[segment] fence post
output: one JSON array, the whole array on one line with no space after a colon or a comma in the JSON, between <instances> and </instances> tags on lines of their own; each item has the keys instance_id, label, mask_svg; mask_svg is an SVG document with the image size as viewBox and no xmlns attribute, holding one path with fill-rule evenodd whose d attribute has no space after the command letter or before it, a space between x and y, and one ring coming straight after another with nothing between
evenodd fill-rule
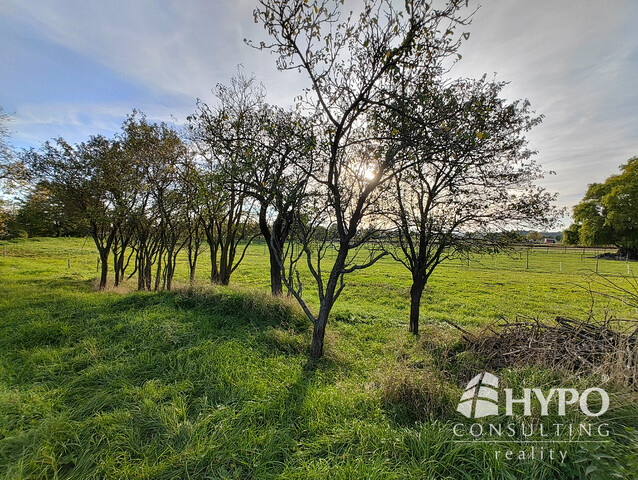
<instances>
[{"instance_id":1,"label":"fence post","mask_svg":"<svg viewBox=\"0 0 638 480\"><path fill-rule=\"evenodd\" d=\"M529 269L529 246L526 251L526 269Z\"/></svg>"},{"instance_id":2,"label":"fence post","mask_svg":"<svg viewBox=\"0 0 638 480\"><path fill-rule=\"evenodd\" d=\"M599 255L597 250L596 252L596 274L598 274L599 260Z\"/></svg>"},{"instance_id":3,"label":"fence post","mask_svg":"<svg viewBox=\"0 0 638 480\"><path fill-rule=\"evenodd\" d=\"M70 269L71 267L71 262L70 258L68 258L67 263L67 268Z\"/></svg>"}]
</instances>

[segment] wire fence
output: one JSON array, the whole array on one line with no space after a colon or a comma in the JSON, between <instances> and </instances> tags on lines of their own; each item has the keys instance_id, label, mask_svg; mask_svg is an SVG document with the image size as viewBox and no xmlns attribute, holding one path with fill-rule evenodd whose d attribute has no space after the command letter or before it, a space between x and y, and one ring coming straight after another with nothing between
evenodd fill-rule
<instances>
[{"instance_id":1,"label":"wire fence","mask_svg":"<svg viewBox=\"0 0 638 480\"><path fill-rule=\"evenodd\" d=\"M527 247L518 247L512 250L489 254L473 255L468 255L464 258L460 256L443 264L450 266L461 266L474 269L516 270L540 273L565 274L575 274L596 273L602 275L631 275L638 274L638 262L630 260L625 256L617 256L617 249L611 248L579 247L569 247L561 245L534 245Z\"/></svg>"}]
</instances>

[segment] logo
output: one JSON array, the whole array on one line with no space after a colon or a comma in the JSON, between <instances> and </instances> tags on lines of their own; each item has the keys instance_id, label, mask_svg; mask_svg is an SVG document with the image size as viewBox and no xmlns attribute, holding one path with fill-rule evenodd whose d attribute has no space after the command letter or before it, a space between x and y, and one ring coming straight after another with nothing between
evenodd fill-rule
<instances>
[{"instance_id":1,"label":"logo","mask_svg":"<svg viewBox=\"0 0 638 480\"><path fill-rule=\"evenodd\" d=\"M579 407L582 413L589 417L599 417L609 409L609 397L605 390L593 387L580 392L572 388L550 388L546 394L541 388L524 388L522 398L515 398L512 389L505 388L505 416L513 416L515 405L521 407L523 415L529 417L532 413L532 404L537 404L540 410L540 416L548 416L550 404L556 403L558 416L566 416L566 407L573 405ZM498 399L499 378L489 372L483 372L470 380L463 394L457 407L457 411L468 418L479 418L499 414ZM594 403L598 408L590 406L590 398L594 398Z\"/></svg>"},{"instance_id":2,"label":"logo","mask_svg":"<svg viewBox=\"0 0 638 480\"><path fill-rule=\"evenodd\" d=\"M468 418L480 418L493 415L498 415L498 389L499 378L487 371L476 376L470 380L463 394L456 410Z\"/></svg>"},{"instance_id":3,"label":"logo","mask_svg":"<svg viewBox=\"0 0 638 480\"><path fill-rule=\"evenodd\" d=\"M490 443L517 442L518 446L511 448L494 450L495 458L499 460L530 460L547 458L564 463L567 456L567 450L555 448L557 443L602 443L609 442L610 429L608 423L600 423L593 421L608 411L610 400L605 389L594 387L580 391L573 388L499 388L500 379L491 373L483 372L472 378L467 385L457 407L457 412L469 419L478 419L490 416L499 416L498 421L480 421L456 423L452 429L456 442L462 443L485 442ZM578 410L587 417L584 421L576 422L562 421L561 417L565 417L568 410ZM528 419L534 412L535 416L540 414L540 419Z\"/></svg>"}]
</instances>

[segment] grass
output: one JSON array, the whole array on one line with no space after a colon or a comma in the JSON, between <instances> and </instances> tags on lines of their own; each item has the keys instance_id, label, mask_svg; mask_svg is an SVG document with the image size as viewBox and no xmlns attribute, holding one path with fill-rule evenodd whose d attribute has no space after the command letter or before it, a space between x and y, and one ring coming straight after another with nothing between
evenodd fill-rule
<instances>
[{"instance_id":1,"label":"grass","mask_svg":"<svg viewBox=\"0 0 638 480\"><path fill-rule=\"evenodd\" d=\"M468 380L484 368L484 360L467 354L455 331L441 321L447 318L470 328L516 314L580 316L591 308L591 296L583 287L592 259L581 259L579 252L532 253L528 271L520 258L488 257L446 263L435 273L423 304L421 338L416 340L407 335L408 276L388 260L352 276L328 326L325 359L308 362L310 328L296 304L267 296L267 261L260 245L251 247L230 288L207 287L205 255L201 259L197 288L187 289L184 261L175 279L184 285L176 292L138 293L125 286L119 291L95 292L96 256L90 239L32 239L6 243L8 256L0 258L0 478L149 478L289 478L615 478L632 478L638 465L638 411L635 394L611 388L612 404L604 419L613 432L608 443L568 443L568 434L559 439L568 459L511 461L496 457L496 450L524 450L520 432L504 444L457 442L452 428L463 419L453 410ZM529 386L586 388L601 385L598 377L575 378L554 370L528 367L497 372L503 384L517 390ZM606 309L629 319L637 312L601 297L594 308L599 314ZM533 416L533 421L579 423L588 419L572 408L566 418ZM599 270L610 275L626 273L627 264L601 259ZM563 271L554 271L558 260Z\"/></svg>"}]
</instances>

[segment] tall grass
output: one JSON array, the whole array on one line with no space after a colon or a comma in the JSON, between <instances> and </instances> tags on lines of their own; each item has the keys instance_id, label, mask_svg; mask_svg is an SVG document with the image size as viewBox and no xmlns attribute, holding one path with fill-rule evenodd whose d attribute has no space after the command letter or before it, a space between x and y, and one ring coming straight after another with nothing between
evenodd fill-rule
<instances>
[{"instance_id":1,"label":"tall grass","mask_svg":"<svg viewBox=\"0 0 638 480\"><path fill-rule=\"evenodd\" d=\"M463 419L453 410L468 379L485 366L482 359L467 354L455 331L437 322L437 316L447 315L466 325L491 320L494 311L515 311L515 305L499 306L502 296L494 286L491 295L479 292L497 278L477 272L460 279L444 270L432 287L429 300L446 304L425 312L426 328L418 341L407 335L403 318L406 283L399 270L383 269L355 277L351 286L361 297L350 296L339 305L329 329L325 359L308 362L310 326L294 303L266 296L267 274L264 258L255 250L235 280L243 286L226 288L203 286L159 293L95 292L92 288L95 267L92 251L79 240L52 239L10 245L11 255L0 260L0 478L139 479L202 478L315 478L495 478L614 478L632 478L636 468L638 414L634 397L615 392L607 419L615 431L609 444L566 444L567 461L508 462L494 457L495 444L457 443L451 427ZM526 368L495 372L512 388L534 385L596 386L600 379L569 377L548 369ZM553 294L544 281L530 282L528 296ZM589 299L574 291L570 301L573 308L587 307ZM463 310L475 308L472 317L463 317ZM578 412L571 412L571 421L580 421ZM508 446L521 447L517 437Z\"/></svg>"}]
</instances>

